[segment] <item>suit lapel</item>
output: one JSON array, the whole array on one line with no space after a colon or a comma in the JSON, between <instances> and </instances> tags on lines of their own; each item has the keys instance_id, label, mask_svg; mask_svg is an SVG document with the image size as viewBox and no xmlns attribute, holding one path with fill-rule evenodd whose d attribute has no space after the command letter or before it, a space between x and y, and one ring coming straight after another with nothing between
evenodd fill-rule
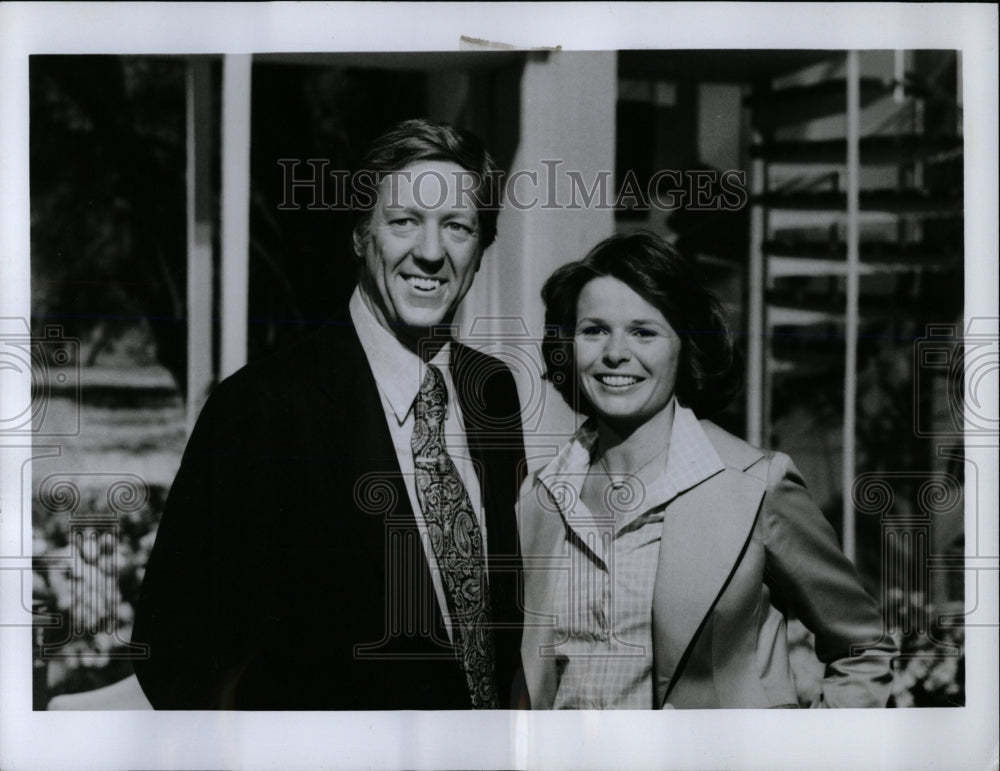
<instances>
[{"instance_id":1,"label":"suit lapel","mask_svg":"<svg viewBox=\"0 0 1000 771\"><path fill-rule=\"evenodd\" d=\"M480 487L484 492L484 498L486 497L483 467L485 459L480 433L473 418L484 409L480 404L483 395L470 395L468 364L469 350L455 340L452 344L452 379L461 409L466 436L466 443L471 456Z\"/></svg>"},{"instance_id":2,"label":"suit lapel","mask_svg":"<svg viewBox=\"0 0 1000 771\"><path fill-rule=\"evenodd\" d=\"M345 443L338 453L342 466L341 478L345 486L350 486L347 496L353 503L354 510L349 520L358 539L359 553L367 555L365 560L369 570L384 581L403 570L408 571L403 580L416 582L417 586L432 587L430 570L424 558L416 564L401 556L405 563L391 569L386 558L392 553L390 541L397 543L408 539L397 537L407 532L419 544L417 523L386 421L385 411L367 358L352 324L348 323L325 329L327 345L318 346L317 364L322 387L336 406L334 411L340 422L333 431L333 441ZM385 606L383 598L373 598L368 626L374 628L385 627ZM435 595L429 620L439 640L447 639L441 612ZM405 599L407 587L387 585L386 592L404 592L400 597Z\"/></svg>"},{"instance_id":3,"label":"suit lapel","mask_svg":"<svg viewBox=\"0 0 1000 771\"><path fill-rule=\"evenodd\" d=\"M510 508L519 485L518 468L512 467L511 449L519 450L523 456L523 443L520 433L520 414L515 403L505 404L499 403L499 396L495 399L491 381L492 369L500 367L499 363L457 342L452 342L452 376L462 413L467 445L480 486L485 510L488 549L491 559L495 555L513 556L519 553L516 533L510 517ZM504 500L500 499L504 490L509 490ZM511 428L517 428L516 436L511 432ZM511 445L512 435L517 442Z\"/></svg>"},{"instance_id":4,"label":"suit lapel","mask_svg":"<svg viewBox=\"0 0 1000 771\"><path fill-rule=\"evenodd\" d=\"M385 413L376 383L366 356L352 324L346 324L326 329L330 346L317 346L323 354L316 356L322 387L336 404L336 412L344 421L337 441L349 440L349 447L343 454L343 462L351 473L347 478L360 479L377 475L382 484L390 484L397 504L394 515L404 514L415 522L390 433L386 421Z\"/></svg>"},{"instance_id":5,"label":"suit lapel","mask_svg":"<svg viewBox=\"0 0 1000 771\"><path fill-rule=\"evenodd\" d=\"M653 627L656 706L662 706L682 667L688 650L735 568L751 533L765 488L761 480L729 467L680 496L666 508L653 601Z\"/></svg>"},{"instance_id":6,"label":"suit lapel","mask_svg":"<svg viewBox=\"0 0 1000 771\"><path fill-rule=\"evenodd\" d=\"M515 518L516 497L524 467L524 452L519 405L514 384L506 367L496 360L454 341L452 345L452 376L462 413L467 445L479 482L484 508L491 606L497 656L496 669L498 692L502 705L510 702L510 691L520 664L520 650L523 622L522 564Z\"/></svg>"}]
</instances>

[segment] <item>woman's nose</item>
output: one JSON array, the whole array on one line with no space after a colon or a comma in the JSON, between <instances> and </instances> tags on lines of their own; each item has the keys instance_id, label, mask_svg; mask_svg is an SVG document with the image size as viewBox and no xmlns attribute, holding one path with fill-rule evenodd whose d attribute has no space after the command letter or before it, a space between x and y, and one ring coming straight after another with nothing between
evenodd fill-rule
<instances>
[{"instance_id":1,"label":"woman's nose","mask_svg":"<svg viewBox=\"0 0 1000 771\"><path fill-rule=\"evenodd\" d=\"M608 336L604 351L604 357L607 362L613 364L618 364L629 359L631 354L628 344L627 336L621 332L616 331L612 331Z\"/></svg>"}]
</instances>

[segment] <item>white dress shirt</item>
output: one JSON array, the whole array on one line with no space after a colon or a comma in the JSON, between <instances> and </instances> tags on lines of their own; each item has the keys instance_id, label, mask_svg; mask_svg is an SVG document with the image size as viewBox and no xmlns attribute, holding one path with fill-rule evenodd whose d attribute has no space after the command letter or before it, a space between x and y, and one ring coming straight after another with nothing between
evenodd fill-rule
<instances>
[{"instance_id":1,"label":"white dress shirt","mask_svg":"<svg viewBox=\"0 0 1000 771\"><path fill-rule=\"evenodd\" d=\"M436 596L449 638L454 639L444 586L428 536L426 523L417 497L411 441L415 419L413 405L426 372L426 365L417 355L404 346L378 322L363 300L359 289L355 288L349 303L349 312L377 385L403 480L416 521ZM429 361L441 371L448 394L448 406L444 428L446 448L466 488L482 534L484 556L486 552L486 528L480 487L467 445L463 420L452 377L450 364L451 346L449 341Z\"/></svg>"}]
</instances>

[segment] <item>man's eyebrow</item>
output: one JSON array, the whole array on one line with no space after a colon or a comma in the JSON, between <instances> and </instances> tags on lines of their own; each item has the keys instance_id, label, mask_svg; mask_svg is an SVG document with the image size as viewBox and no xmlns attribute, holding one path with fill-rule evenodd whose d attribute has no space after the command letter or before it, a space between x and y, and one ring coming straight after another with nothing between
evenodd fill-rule
<instances>
[{"instance_id":1,"label":"man's eyebrow","mask_svg":"<svg viewBox=\"0 0 1000 771\"><path fill-rule=\"evenodd\" d=\"M463 206L465 207L447 209L444 216L447 218L454 217L468 217L478 222L478 209L474 206Z\"/></svg>"}]
</instances>

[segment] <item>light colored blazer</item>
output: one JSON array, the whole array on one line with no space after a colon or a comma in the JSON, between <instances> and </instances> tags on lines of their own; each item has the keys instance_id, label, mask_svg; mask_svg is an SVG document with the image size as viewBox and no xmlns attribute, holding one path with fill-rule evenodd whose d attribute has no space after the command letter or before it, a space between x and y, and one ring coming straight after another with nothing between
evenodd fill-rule
<instances>
[{"instance_id":1,"label":"light colored blazer","mask_svg":"<svg viewBox=\"0 0 1000 771\"><path fill-rule=\"evenodd\" d=\"M842 553L833 530L808 493L797 469L786 455L761 451L705 420L700 424L726 468L671 500L665 510L652 606L654 702L656 708L759 708L799 706L788 656L785 612L792 611L815 634L816 654L827 665L821 694L814 707L884 707L888 699L892 680L891 660L897 649L886 631L876 603L863 588L854 568ZM553 591L557 571L551 568L565 553L565 523L553 505L540 505L539 491L530 487L520 499L519 522L525 572L525 626L521 654L532 708L551 709L558 683L555 656L544 654L554 644Z\"/></svg>"}]
</instances>

